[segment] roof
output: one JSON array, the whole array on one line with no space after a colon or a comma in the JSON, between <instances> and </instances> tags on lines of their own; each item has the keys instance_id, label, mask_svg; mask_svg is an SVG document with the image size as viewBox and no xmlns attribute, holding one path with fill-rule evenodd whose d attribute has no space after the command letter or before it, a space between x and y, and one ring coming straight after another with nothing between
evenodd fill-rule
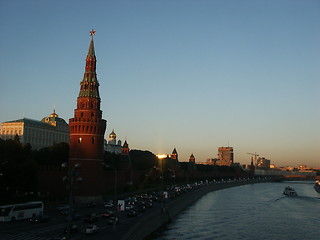
<instances>
[{"instance_id":1,"label":"roof","mask_svg":"<svg viewBox=\"0 0 320 240\"><path fill-rule=\"evenodd\" d=\"M50 125L41 121L31 119L27 118L22 118L24 119L20 119L11 121L4 122L7 123L22 123L31 125L35 125L45 127L54 127Z\"/></svg>"},{"instance_id":2,"label":"roof","mask_svg":"<svg viewBox=\"0 0 320 240\"><path fill-rule=\"evenodd\" d=\"M80 88L79 97L89 97L100 98L99 93L99 89L98 91L99 84L97 80L96 71L96 60L94 46L93 37L91 40L86 59L86 63L84 76L80 84Z\"/></svg>"},{"instance_id":3,"label":"roof","mask_svg":"<svg viewBox=\"0 0 320 240\"><path fill-rule=\"evenodd\" d=\"M125 139L124 145L123 143L123 148L129 148L127 141Z\"/></svg>"},{"instance_id":4,"label":"roof","mask_svg":"<svg viewBox=\"0 0 320 240\"><path fill-rule=\"evenodd\" d=\"M177 149L176 151L175 147L172 153L173 154L177 154Z\"/></svg>"},{"instance_id":5,"label":"roof","mask_svg":"<svg viewBox=\"0 0 320 240\"><path fill-rule=\"evenodd\" d=\"M88 56L95 56L94 43L93 38L91 38L90 44L88 52Z\"/></svg>"}]
</instances>

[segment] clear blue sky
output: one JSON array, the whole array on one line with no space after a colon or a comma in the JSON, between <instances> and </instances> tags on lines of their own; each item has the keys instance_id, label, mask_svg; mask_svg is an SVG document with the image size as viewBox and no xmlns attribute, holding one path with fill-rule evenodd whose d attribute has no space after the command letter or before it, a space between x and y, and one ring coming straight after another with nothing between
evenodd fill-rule
<instances>
[{"instance_id":1,"label":"clear blue sky","mask_svg":"<svg viewBox=\"0 0 320 240\"><path fill-rule=\"evenodd\" d=\"M180 161L187 161L192 152L199 163L216 156L218 146L234 146L235 161L244 164L250 164L250 156L246 152L255 152L269 159L278 166L297 166L301 164L320 168L320 106L320 1L316 0L154 0L65 1L61 0L0 0L0 24L1 28L0 51L1 92L0 97L0 122L19 119L25 117L39 120L51 113L55 104L57 113L67 121L73 117L80 82L83 76L85 61L90 39L89 32L92 28L96 30L95 45L97 60L97 70L103 115L108 122L106 137L114 128L119 140L127 139L131 149L149 150L155 153L171 153L174 147L178 150Z\"/></svg>"}]
</instances>

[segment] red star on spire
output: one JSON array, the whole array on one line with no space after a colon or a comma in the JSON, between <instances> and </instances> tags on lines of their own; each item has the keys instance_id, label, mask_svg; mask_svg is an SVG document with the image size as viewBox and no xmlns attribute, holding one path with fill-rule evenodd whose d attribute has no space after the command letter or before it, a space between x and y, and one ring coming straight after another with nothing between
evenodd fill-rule
<instances>
[{"instance_id":1,"label":"red star on spire","mask_svg":"<svg viewBox=\"0 0 320 240\"><path fill-rule=\"evenodd\" d=\"M92 31L90 31L90 36L95 36L95 32L97 32L92 29Z\"/></svg>"}]
</instances>

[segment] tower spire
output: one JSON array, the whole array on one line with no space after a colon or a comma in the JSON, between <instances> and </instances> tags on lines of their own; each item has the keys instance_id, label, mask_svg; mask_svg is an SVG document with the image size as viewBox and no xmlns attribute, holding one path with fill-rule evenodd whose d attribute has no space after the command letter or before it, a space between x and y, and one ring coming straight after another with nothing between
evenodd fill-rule
<instances>
[{"instance_id":1,"label":"tower spire","mask_svg":"<svg viewBox=\"0 0 320 240\"><path fill-rule=\"evenodd\" d=\"M96 71L96 59L94 47L94 43L93 36L94 36L96 31L95 32L92 28L92 31L90 31L91 39L86 59L86 63L84 76L83 79L80 84L81 86L79 94L79 97L91 97L100 98L98 89L99 85L97 78Z\"/></svg>"}]
</instances>

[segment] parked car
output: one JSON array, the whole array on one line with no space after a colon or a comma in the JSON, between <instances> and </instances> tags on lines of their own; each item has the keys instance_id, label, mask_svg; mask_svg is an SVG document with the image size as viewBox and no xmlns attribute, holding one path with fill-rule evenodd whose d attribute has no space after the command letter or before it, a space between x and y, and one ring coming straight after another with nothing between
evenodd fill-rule
<instances>
[{"instance_id":1,"label":"parked car","mask_svg":"<svg viewBox=\"0 0 320 240\"><path fill-rule=\"evenodd\" d=\"M93 234L98 232L99 230L99 228L95 225L88 225L85 230L85 233L88 234Z\"/></svg>"},{"instance_id":2,"label":"parked car","mask_svg":"<svg viewBox=\"0 0 320 240\"><path fill-rule=\"evenodd\" d=\"M125 207L125 210L130 210L134 208L134 206L132 205L127 204Z\"/></svg>"},{"instance_id":3,"label":"parked car","mask_svg":"<svg viewBox=\"0 0 320 240\"><path fill-rule=\"evenodd\" d=\"M89 223L96 222L98 220L98 216L97 215L93 213L94 214L89 214L85 216L84 221L85 223Z\"/></svg>"},{"instance_id":4,"label":"parked car","mask_svg":"<svg viewBox=\"0 0 320 240\"><path fill-rule=\"evenodd\" d=\"M33 223L41 223L46 222L50 220L50 217L47 215L39 215L41 216L37 216L30 218L30 222Z\"/></svg>"},{"instance_id":5,"label":"parked car","mask_svg":"<svg viewBox=\"0 0 320 240\"><path fill-rule=\"evenodd\" d=\"M67 210L69 209L69 205L62 205L57 207L56 206L56 210L60 211Z\"/></svg>"},{"instance_id":6,"label":"parked car","mask_svg":"<svg viewBox=\"0 0 320 240\"><path fill-rule=\"evenodd\" d=\"M152 202L148 202L144 205L148 208L151 208L153 206Z\"/></svg>"},{"instance_id":7,"label":"parked car","mask_svg":"<svg viewBox=\"0 0 320 240\"><path fill-rule=\"evenodd\" d=\"M114 212L112 211L107 211L103 213L102 212L101 217L106 218L108 218L114 216Z\"/></svg>"},{"instance_id":8,"label":"parked car","mask_svg":"<svg viewBox=\"0 0 320 240\"><path fill-rule=\"evenodd\" d=\"M138 207L138 211L140 212L144 212L146 209L147 208L143 205L139 206Z\"/></svg>"},{"instance_id":9,"label":"parked car","mask_svg":"<svg viewBox=\"0 0 320 240\"><path fill-rule=\"evenodd\" d=\"M70 221L75 221L81 219L82 216L80 214L76 213L71 213L72 215L70 217ZM67 222L68 220L69 222L69 216L68 216L65 218Z\"/></svg>"},{"instance_id":10,"label":"parked car","mask_svg":"<svg viewBox=\"0 0 320 240\"><path fill-rule=\"evenodd\" d=\"M113 203L108 202L104 204L104 207L109 208L110 208L114 207Z\"/></svg>"},{"instance_id":11,"label":"parked car","mask_svg":"<svg viewBox=\"0 0 320 240\"><path fill-rule=\"evenodd\" d=\"M136 211L132 209L133 210L129 210L127 214L128 217L132 217L137 216L137 212Z\"/></svg>"},{"instance_id":12,"label":"parked car","mask_svg":"<svg viewBox=\"0 0 320 240\"><path fill-rule=\"evenodd\" d=\"M86 206L88 208L95 207L96 205L97 204L93 201L91 201L87 203Z\"/></svg>"},{"instance_id":13,"label":"parked car","mask_svg":"<svg viewBox=\"0 0 320 240\"><path fill-rule=\"evenodd\" d=\"M70 226L70 232L71 234L76 233L80 230L78 229L77 225L73 224L74 225ZM68 231L68 226L66 226L64 231L67 235Z\"/></svg>"},{"instance_id":14,"label":"parked car","mask_svg":"<svg viewBox=\"0 0 320 240\"><path fill-rule=\"evenodd\" d=\"M117 224L119 223L119 222L118 218L113 216L114 217L110 217L108 223L111 225L115 224L113 223Z\"/></svg>"}]
</instances>

